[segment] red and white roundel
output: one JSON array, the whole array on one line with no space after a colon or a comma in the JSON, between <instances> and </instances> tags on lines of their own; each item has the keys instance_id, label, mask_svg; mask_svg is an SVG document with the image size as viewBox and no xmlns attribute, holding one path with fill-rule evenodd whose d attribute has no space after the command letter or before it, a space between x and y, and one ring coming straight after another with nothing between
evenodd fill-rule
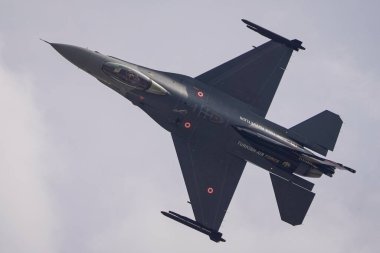
<instances>
[{"instance_id":1,"label":"red and white roundel","mask_svg":"<svg viewBox=\"0 0 380 253\"><path fill-rule=\"evenodd\" d=\"M214 189L212 187L208 187L207 190L208 195L209 194L213 194L214 193Z\"/></svg>"},{"instance_id":2,"label":"red and white roundel","mask_svg":"<svg viewBox=\"0 0 380 253\"><path fill-rule=\"evenodd\" d=\"M204 94L202 91L198 91L197 93L198 97L202 97L201 98L205 95Z\"/></svg>"},{"instance_id":3,"label":"red and white roundel","mask_svg":"<svg viewBox=\"0 0 380 253\"><path fill-rule=\"evenodd\" d=\"M191 123L189 122L185 122L184 125L184 127L188 129L191 128Z\"/></svg>"}]
</instances>

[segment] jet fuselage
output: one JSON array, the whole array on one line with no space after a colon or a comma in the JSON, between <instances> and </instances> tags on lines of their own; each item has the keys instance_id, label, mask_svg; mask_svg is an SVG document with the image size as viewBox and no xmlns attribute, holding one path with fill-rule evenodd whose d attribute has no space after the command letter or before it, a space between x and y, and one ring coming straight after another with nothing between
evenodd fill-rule
<instances>
[{"instance_id":1,"label":"jet fuselage","mask_svg":"<svg viewBox=\"0 0 380 253\"><path fill-rule=\"evenodd\" d=\"M323 174L332 176L336 169L346 170L353 173L357 171L341 164L316 155L311 150L325 157L329 151L334 150L343 122L339 115L326 110L287 129L265 119L276 92L293 52L305 49L299 39L290 40L284 37L247 20L243 19L248 28L271 40L211 69L193 78L188 76L154 70L134 64L90 50L74 46L47 42L68 60L129 100L144 111L161 126L170 132L177 155L193 212L195 220L172 211L161 211L163 215L209 236L212 241L218 242L225 241L219 230L243 171L248 161L268 170L271 180L281 219L294 226L301 225L316 193L312 192L314 184L296 175L307 177L319 177Z\"/></svg>"},{"instance_id":2,"label":"jet fuselage","mask_svg":"<svg viewBox=\"0 0 380 253\"><path fill-rule=\"evenodd\" d=\"M68 60L129 100L144 111L167 131L191 138L192 134L197 130L199 124L209 127L210 131L216 133L214 138L219 138L225 133L226 138L217 141L228 143L228 152L268 170L272 170L273 167L279 167L288 172L311 177L319 177L324 173L329 173L328 167L319 164L308 157L293 151L297 150L305 154L313 154L300 144L288 137L286 129L256 114L251 106L213 87L188 76L154 70L124 61L114 57L104 55L98 52L70 45L51 43L54 48ZM204 138L213 138L211 133Z\"/></svg>"}]
</instances>

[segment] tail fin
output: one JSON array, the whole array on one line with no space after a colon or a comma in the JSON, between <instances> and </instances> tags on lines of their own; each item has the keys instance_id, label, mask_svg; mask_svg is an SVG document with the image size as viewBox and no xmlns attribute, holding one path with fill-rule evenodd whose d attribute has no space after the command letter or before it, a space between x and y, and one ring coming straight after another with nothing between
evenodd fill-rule
<instances>
[{"instance_id":1,"label":"tail fin","mask_svg":"<svg viewBox=\"0 0 380 253\"><path fill-rule=\"evenodd\" d=\"M328 150L333 151L343 122L340 117L340 116L327 110L322 112L300 123L289 129L289 136L295 140L300 142L306 147L322 155L326 156L328 151Z\"/></svg>"}]
</instances>

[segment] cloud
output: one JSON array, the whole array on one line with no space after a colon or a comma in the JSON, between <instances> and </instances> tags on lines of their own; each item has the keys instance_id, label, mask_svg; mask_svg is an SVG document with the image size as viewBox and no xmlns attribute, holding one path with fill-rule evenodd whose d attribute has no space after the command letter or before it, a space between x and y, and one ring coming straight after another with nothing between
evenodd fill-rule
<instances>
[{"instance_id":1,"label":"cloud","mask_svg":"<svg viewBox=\"0 0 380 253\"><path fill-rule=\"evenodd\" d=\"M1 117L0 126L0 252L54 252L56 247L55 233L57 226L53 202L49 194L48 175L46 169L48 165L44 160L49 144L42 116L36 105L33 94L34 86L30 79L22 74L13 72L5 68L0 59L0 113Z\"/></svg>"}]
</instances>

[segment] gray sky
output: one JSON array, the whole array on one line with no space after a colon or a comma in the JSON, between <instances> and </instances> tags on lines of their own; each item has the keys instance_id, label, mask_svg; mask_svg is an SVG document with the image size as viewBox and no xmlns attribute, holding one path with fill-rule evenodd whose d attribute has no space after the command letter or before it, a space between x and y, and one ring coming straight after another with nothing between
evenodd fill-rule
<instances>
[{"instance_id":1,"label":"gray sky","mask_svg":"<svg viewBox=\"0 0 380 253\"><path fill-rule=\"evenodd\" d=\"M378 11L380 6L378 1L154 1L32 1L0 0L0 252L253 252L374 252L380 248L380 222L378 217L380 206L379 173L380 155L379 48L380 39ZM323 177L315 181L317 194L303 225L294 228L280 220L270 180L267 172L251 164L247 165L221 229L228 243L215 244L203 235L162 216L159 211L171 209L192 217L191 207L186 203L188 197L170 135L153 122L150 118L128 101L69 63L39 38L86 47L148 67L195 76L266 41L263 37L245 28L240 18L245 18L290 38L303 40L306 51L294 53L268 115L270 119L288 128L327 108L343 117L344 124L334 152L327 156L358 170L355 175L339 170L333 178Z\"/></svg>"}]
</instances>

